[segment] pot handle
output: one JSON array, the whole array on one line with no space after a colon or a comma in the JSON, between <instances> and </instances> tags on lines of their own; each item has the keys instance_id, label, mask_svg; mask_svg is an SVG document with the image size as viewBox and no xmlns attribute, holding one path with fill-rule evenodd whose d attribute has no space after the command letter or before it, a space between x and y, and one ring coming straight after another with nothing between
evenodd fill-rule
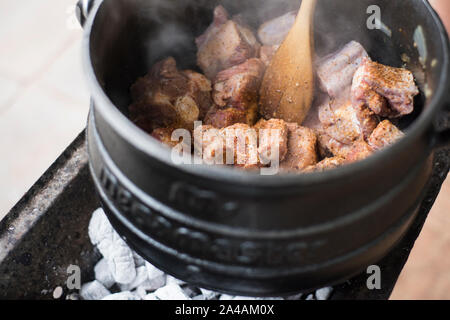
<instances>
[{"instance_id":1,"label":"pot handle","mask_svg":"<svg viewBox=\"0 0 450 320\"><path fill-rule=\"evenodd\" d=\"M94 6L96 0L79 0L76 5L76 16L81 26L83 27L91 10Z\"/></svg>"}]
</instances>

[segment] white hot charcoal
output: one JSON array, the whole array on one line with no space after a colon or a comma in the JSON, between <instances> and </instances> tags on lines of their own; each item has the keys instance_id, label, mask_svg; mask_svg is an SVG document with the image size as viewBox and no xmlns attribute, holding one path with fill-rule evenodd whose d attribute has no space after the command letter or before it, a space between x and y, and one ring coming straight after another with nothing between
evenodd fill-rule
<instances>
[{"instance_id":1,"label":"white hot charcoal","mask_svg":"<svg viewBox=\"0 0 450 320\"><path fill-rule=\"evenodd\" d=\"M148 279L146 282L141 285L146 288L147 291L153 291L157 289L166 285L166 274L151 264L147 262L146 261L145 266L147 271Z\"/></svg>"},{"instance_id":2,"label":"white hot charcoal","mask_svg":"<svg viewBox=\"0 0 450 320\"><path fill-rule=\"evenodd\" d=\"M259 299L254 297L240 296L235 296L232 300L250 301L255 300L261 300Z\"/></svg>"},{"instance_id":3,"label":"white hot charcoal","mask_svg":"<svg viewBox=\"0 0 450 320\"><path fill-rule=\"evenodd\" d=\"M190 299L184 292L182 288L178 285L174 283L171 283L155 291L154 293L157 298L161 300L190 300Z\"/></svg>"},{"instance_id":4,"label":"white hot charcoal","mask_svg":"<svg viewBox=\"0 0 450 320\"><path fill-rule=\"evenodd\" d=\"M172 276L168 275L167 274L166 283L169 284L174 284L181 285L185 284L185 282Z\"/></svg>"},{"instance_id":5,"label":"white hot charcoal","mask_svg":"<svg viewBox=\"0 0 450 320\"><path fill-rule=\"evenodd\" d=\"M120 284L129 284L135 279L136 275L136 271L133 257L131 249L127 246L125 242L116 234L114 234L111 242L107 240L102 241L98 246L99 251L103 254L107 261L111 272L116 282Z\"/></svg>"},{"instance_id":6,"label":"white hot charcoal","mask_svg":"<svg viewBox=\"0 0 450 320\"><path fill-rule=\"evenodd\" d=\"M142 284L139 286L143 288L147 291L153 291L158 289L166 285L166 275L162 275L162 276L155 278L146 280L143 284Z\"/></svg>"},{"instance_id":7,"label":"white hot charcoal","mask_svg":"<svg viewBox=\"0 0 450 320\"><path fill-rule=\"evenodd\" d=\"M144 300L161 300L159 299L158 299L154 293L149 293L151 294L147 294L144 298Z\"/></svg>"},{"instance_id":8,"label":"white hot charcoal","mask_svg":"<svg viewBox=\"0 0 450 320\"><path fill-rule=\"evenodd\" d=\"M213 291L202 288L200 288L200 290L202 294L203 295L205 300L211 300L217 297L218 295L218 293Z\"/></svg>"},{"instance_id":9,"label":"white hot charcoal","mask_svg":"<svg viewBox=\"0 0 450 320\"><path fill-rule=\"evenodd\" d=\"M206 289L188 285L183 281L166 274L145 260L129 248L112 227L103 211L99 208L93 214L89 227L89 235L92 242L104 256L94 267L95 277L94 281L84 284L80 290L79 297L85 300L211 300L284 300L280 297L260 298L227 295ZM332 293L333 287L318 289L315 293L307 295L306 300L327 300ZM302 293L283 298L287 300L298 300L302 298ZM109 288L120 288L120 292L109 292ZM121 282L127 277L127 282ZM73 298L77 299L78 295Z\"/></svg>"},{"instance_id":10,"label":"white hot charcoal","mask_svg":"<svg viewBox=\"0 0 450 320\"><path fill-rule=\"evenodd\" d=\"M128 284L132 282L136 276L135 265L132 251L126 244L125 242L114 230L102 209L97 209L93 214L89 226L89 236L93 244L97 246L97 247L108 263L110 271L117 283L124 284Z\"/></svg>"},{"instance_id":11,"label":"white hot charcoal","mask_svg":"<svg viewBox=\"0 0 450 320\"><path fill-rule=\"evenodd\" d=\"M104 258L103 258L96 264L94 268L95 278L97 280L105 286L105 287L109 289L110 288L114 285L115 281L115 280L111 272L110 273L109 265L106 259Z\"/></svg>"},{"instance_id":12,"label":"white hot charcoal","mask_svg":"<svg viewBox=\"0 0 450 320\"><path fill-rule=\"evenodd\" d=\"M133 293L129 291L125 291L121 292L109 295L103 298L102 300L140 300L140 297L134 293Z\"/></svg>"},{"instance_id":13,"label":"white hot charcoal","mask_svg":"<svg viewBox=\"0 0 450 320\"><path fill-rule=\"evenodd\" d=\"M89 237L91 242L94 246L98 245L103 240L111 237L114 231L112 226L106 216L102 208L99 208L93 212L89 225L88 230Z\"/></svg>"},{"instance_id":14,"label":"white hot charcoal","mask_svg":"<svg viewBox=\"0 0 450 320\"><path fill-rule=\"evenodd\" d=\"M301 293L298 294L289 296L284 299L286 300L300 300L302 298L303 294Z\"/></svg>"},{"instance_id":15,"label":"white hot charcoal","mask_svg":"<svg viewBox=\"0 0 450 320\"><path fill-rule=\"evenodd\" d=\"M152 263L146 262L145 261L145 265L147 272L149 280L150 279L156 278L161 276L164 275L165 275L165 273L151 264Z\"/></svg>"},{"instance_id":16,"label":"white hot charcoal","mask_svg":"<svg viewBox=\"0 0 450 320\"><path fill-rule=\"evenodd\" d=\"M328 300L333 290L333 288L331 287L327 287L319 289L315 292L315 294L317 300Z\"/></svg>"},{"instance_id":17,"label":"white hot charcoal","mask_svg":"<svg viewBox=\"0 0 450 320\"><path fill-rule=\"evenodd\" d=\"M143 285L148 279L148 274L147 269L145 266L141 266L136 269L136 276L134 280L129 284L121 284L119 285L121 290L124 291L129 291L133 290L139 286Z\"/></svg>"},{"instance_id":18,"label":"white hot charcoal","mask_svg":"<svg viewBox=\"0 0 450 320\"><path fill-rule=\"evenodd\" d=\"M136 288L137 289L132 292L133 293L137 295L143 300L147 296L147 292L144 287L140 286Z\"/></svg>"},{"instance_id":19,"label":"white hot charcoal","mask_svg":"<svg viewBox=\"0 0 450 320\"><path fill-rule=\"evenodd\" d=\"M136 268L142 266L144 266L146 261L145 262L145 258L144 260L140 255L133 251L133 256Z\"/></svg>"},{"instance_id":20,"label":"white hot charcoal","mask_svg":"<svg viewBox=\"0 0 450 320\"><path fill-rule=\"evenodd\" d=\"M99 281L95 280L94 281L84 284L81 288L80 292L80 296L85 300L100 300L109 295L110 295L110 291L103 286Z\"/></svg>"}]
</instances>

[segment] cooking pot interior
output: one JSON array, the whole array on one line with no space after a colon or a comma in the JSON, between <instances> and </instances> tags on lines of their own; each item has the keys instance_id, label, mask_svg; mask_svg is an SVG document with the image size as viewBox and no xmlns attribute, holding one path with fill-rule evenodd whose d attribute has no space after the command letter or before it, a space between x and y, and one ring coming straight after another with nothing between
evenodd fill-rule
<instances>
[{"instance_id":1,"label":"cooking pot interior","mask_svg":"<svg viewBox=\"0 0 450 320\"><path fill-rule=\"evenodd\" d=\"M91 33L90 50L92 63L97 79L112 102L126 115L130 100L129 89L131 85L139 76L143 76L156 61L168 56L174 56L180 68L196 69L196 47L193 39L202 33L212 21L212 13L215 6L220 3L233 14L242 14L249 25L256 28L262 22L291 10L298 10L300 1L296 0L160 0L107 0L102 4L97 14ZM352 39L361 42L374 60L393 66L399 67L404 65L413 72L422 92L416 99L416 110L413 114L402 119L398 126L404 129L418 116L437 87L443 60L442 45L439 41L439 30L424 1L360 0L356 1L340 0L320 0L317 7L315 23L316 52L319 56L332 52ZM368 7L375 4L381 8L382 30L369 30L366 22L370 16L367 12ZM426 49L427 55L420 58L418 47ZM423 40L415 44L414 37L421 39L419 29L423 31Z\"/></svg>"}]
</instances>

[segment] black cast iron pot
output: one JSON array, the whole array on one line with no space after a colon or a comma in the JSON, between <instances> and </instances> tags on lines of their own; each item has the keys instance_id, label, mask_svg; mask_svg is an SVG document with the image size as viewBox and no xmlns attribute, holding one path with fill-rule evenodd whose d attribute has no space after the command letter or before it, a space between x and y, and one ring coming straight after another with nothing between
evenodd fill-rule
<instances>
[{"instance_id":1,"label":"black cast iron pot","mask_svg":"<svg viewBox=\"0 0 450 320\"><path fill-rule=\"evenodd\" d=\"M403 119L400 124L407 134L405 138L393 146L361 162L323 173L296 175L263 176L232 169L208 166L172 164L170 151L151 138L127 119L127 107L130 102L129 87L138 77L146 73L154 62L169 55L176 57L180 68L195 68L195 52L194 37L202 33L211 21L213 8L219 2L233 13L241 13L255 27L262 21L299 7L299 1L179 0L106 0L101 4L80 3L81 13L92 10L86 22L83 55L93 101L88 124L88 141L91 171L106 213L117 230L136 251L166 272L193 284L230 293L265 296L306 290L342 281L382 258L401 238L415 217L430 175L433 150L449 143L449 131L438 132L433 124L449 104L449 48L448 37L438 17L426 1L360 0L319 0L316 18L316 45L318 54L331 52L352 39L365 45L374 60L394 66L402 66L401 56L408 57L407 67L414 72L421 89L414 114ZM384 27L380 30L368 30L367 25L367 8L374 4L380 6Z\"/></svg>"}]
</instances>

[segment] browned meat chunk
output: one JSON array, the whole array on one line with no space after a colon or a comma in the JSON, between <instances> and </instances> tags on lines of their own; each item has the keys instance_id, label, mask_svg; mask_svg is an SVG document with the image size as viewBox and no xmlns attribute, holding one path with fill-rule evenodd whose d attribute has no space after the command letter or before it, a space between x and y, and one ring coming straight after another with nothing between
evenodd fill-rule
<instances>
[{"instance_id":1,"label":"browned meat chunk","mask_svg":"<svg viewBox=\"0 0 450 320\"><path fill-rule=\"evenodd\" d=\"M258 93L265 67L260 59L252 58L241 64L222 71L217 75L213 92L213 98L215 105L209 111L205 118L205 123L219 128L223 128L238 123L253 125L257 117L257 113Z\"/></svg>"},{"instance_id":2,"label":"browned meat chunk","mask_svg":"<svg viewBox=\"0 0 450 320\"><path fill-rule=\"evenodd\" d=\"M194 99L199 107L199 119L204 119L207 112L210 108L212 104L212 95L211 97L212 87L211 82L203 75L199 73L195 72L191 70L185 70L184 73L189 79L188 86L188 95Z\"/></svg>"},{"instance_id":3,"label":"browned meat chunk","mask_svg":"<svg viewBox=\"0 0 450 320\"><path fill-rule=\"evenodd\" d=\"M351 103L348 102L341 104L335 101L331 101L319 107L319 118L324 126L324 130L329 136L338 141L345 144L351 144L361 136L361 128L354 109Z\"/></svg>"},{"instance_id":4,"label":"browned meat chunk","mask_svg":"<svg viewBox=\"0 0 450 320\"><path fill-rule=\"evenodd\" d=\"M344 143L336 139L329 135L329 126L321 122L319 118L319 113L317 105L312 107L309 115L303 124L305 126L312 129L315 133L317 137L319 154L323 157L338 157L343 158L350 162L352 162L363 159L373 152L372 148L366 143L362 134L360 134L356 140L348 141ZM342 127L346 128L346 124ZM352 116L356 118L356 115Z\"/></svg>"},{"instance_id":5,"label":"browned meat chunk","mask_svg":"<svg viewBox=\"0 0 450 320\"><path fill-rule=\"evenodd\" d=\"M240 123L220 129L220 130L209 125L203 125L196 129L195 134L198 140L203 134L202 156L206 163L211 164L215 163L233 165L246 169L258 168L275 163L280 163L285 157L287 153L288 133L287 124L282 120L272 119L268 121L262 120L253 128L245 124ZM295 146L299 148L302 146ZM278 152L274 150L277 148ZM307 147L305 142L305 148Z\"/></svg>"},{"instance_id":6,"label":"browned meat chunk","mask_svg":"<svg viewBox=\"0 0 450 320\"><path fill-rule=\"evenodd\" d=\"M272 162L276 162L281 163L285 158L287 153L288 135L288 128L286 122L282 120L278 119L274 119L266 120L262 119L254 126L259 137L258 153L262 163L267 164ZM273 150L275 145L277 146L277 151Z\"/></svg>"},{"instance_id":7,"label":"browned meat chunk","mask_svg":"<svg viewBox=\"0 0 450 320\"><path fill-rule=\"evenodd\" d=\"M369 137L368 142L371 147L375 150L379 150L383 148L393 144L404 136L404 133L400 130L388 120L384 120L379 124Z\"/></svg>"},{"instance_id":8,"label":"browned meat chunk","mask_svg":"<svg viewBox=\"0 0 450 320\"><path fill-rule=\"evenodd\" d=\"M159 127L176 126L191 128L194 121L198 119L210 106L212 102L211 97L211 85L208 79L201 75L192 71L186 71L182 72L178 71L175 60L171 57L155 64L147 75L138 79L136 83L131 87L131 94L133 102L129 108L130 118L138 125L146 131L150 132Z\"/></svg>"},{"instance_id":9,"label":"browned meat chunk","mask_svg":"<svg viewBox=\"0 0 450 320\"><path fill-rule=\"evenodd\" d=\"M394 118L409 114L413 111L413 99L419 92L414 80L413 74L406 69L389 67L372 61L366 57L356 72L354 76L352 88L352 98L355 104L362 102L375 113L384 117Z\"/></svg>"},{"instance_id":10,"label":"browned meat chunk","mask_svg":"<svg viewBox=\"0 0 450 320\"><path fill-rule=\"evenodd\" d=\"M339 167L345 164L345 159L341 157L334 157L330 158L326 158L321 161L315 165L309 166L302 171L304 172L321 172Z\"/></svg>"},{"instance_id":11,"label":"browned meat chunk","mask_svg":"<svg viewBox=\"0 0 450 320\"><path fill-rule=\"evenodd\" d=\"M338 141L345 144L350 144L357 140L362 136L367 139L368 137L378 124L378 118L368 109L362 105L354 107L350 101L343 102L332 100L330 102L326 102L319 107L319 118L324 126L324 130L329 136Z\"/></svg>"},{"instance_id":12,"label":"browned meat chunk","mask_svg":"<svg viewBox=\"0 0 450 320\"><path fill-rule=\"evenodd\" d=\"M196 127L194 131L194 149L195 155L203 160L207 164L225 164L224 158L226 154L225 146L222 135L221 135L219 130L209 125L201 125L203 126Z\"/></svg>"},{"instance_id":13,"label":"browned meat chunk","mask_svg":"<svg viewBox=\"0 0 450 320\"><path fill-rule=\"evenodd\" d=\"M318 159L317 154L317 138L314 132L310 129L299 125L295 123L288 123L288 151L284 161L279 165L283 170L290 171L295 171L302 170L311 165L316 164Z\"/></svg>"},{"instance_id":14,"label":"browned meat chunk","mask_svg":"<svg viewBox=\"0 0 450 320\"><path fill-rule=\"evenodd\" d=\"M224 15L221 9L216 9L215 16L212 26L202 35L196 41L198 47L197 60L198 65L209 79L213 80L220 71L242 63L248 59L258 56L260 45L256 39L252 31L246 27L233 20L226 20L224 23Z\"/></svg>"},{"instance_id":15,"label":"browned meat chunk","mask_svg":"<svg viewBox=\"0 0 450 320\"><path fill-rule=\"evenodd\" d=\"M302 125L312 130L316 134L318 142L317 144L319 153L321 157L333 156L334 152L334 143L330 142L335 140L328 136L325 131L325 125L320 121L319 116L319 109L327 100L329 103L329 98L323 96L317 98L310 110ZM337 149L344 145L336 141Z\"/></svg>"},{"instance_id":16,"label":"browned meat chunk","mask_svg":"<svg viewBox=\"0 0 450 320\"><path fill-rule=\"evenodd\" d=\"M151 134L152 138L153 137L160 142L172 148L178 145L180 143L177 141L172 141L172 134L175 129L170 127L165 127L167 128L158 128L154 130Z\"/></svg>"},{"instance_id":17,"label":"browned meat chunk","mask_svg":"<svg viewBox=\"0 0 450 320\"><path fill-rule=\"evenodd\" d=\"M197 47L199 48L205 44L208 40L218 32L223 25L227 22L229 18L229 14L223 6L220 5L215 8L214 12L213 21L212 23L201 36L197 37L195 40Z\"/></svg>"},{"instance_id":18,"label":"browned meat chunk","mask_svg":"<svg viewBox=\"0 0 450 320\"><path fill-rule=\"evenodd\" d=\"M244 169L251 169L258 168L260 165L258 154L258 140L256 132L250 126L243 124L236 124L220 130L227 150L233 150L232 153L226 155L226 164L233 164ZM234 157L230 156L234 154Z\"/></svg>"},{"instance_id":19,"label":"browned meat chunk","mask_svg":"<svg viewBox=\"0 0 450 320\"><path fill-rule=\"evenodd\" d=\"M224 128L232 125L237 123L241 123L249 125L253 125L257 118L257 104L248 110L242 110L234 108L221 108L217 106L213 106L209 111L205 117L204 122L205 124L210 125L217 128Z\"/></svg>"},{"instance_id":20,"label":"browned meat chunk","mask_svg":"<svg viewBox=\"0 0 450 320\"><path fill-rule=\"evenodd\" d=\"M337 156L345 158L349 152L352 146L351 144L344 144L334 139L322 131L318 131L317 136L318 140L318 144L319 154L323 157L330 157Z\"/></svg>"},{"instance_id":21,"label":"browned meat chunk","mask_svg":"<svg viewBox=\"0 0 450 320\"><path fill-rule=\"evenodd\" d=\"M374 150L363 140L361 139L353 144L350 149L349 149L345 158L347 163L350 163L366 159L368 157L373 154Z\"/></svg>"},{"instance_id":22,"label":"browned meat chunk","mask_svg":"<svg viewBox=\"0 0 450 320\"><path fill-rule=\"evenodd\" d=\"M353 105L353 108L357 118L359 122L359 126L360 126L363 138L366 140L368 139L370 135L379 123L379 119L369 108L362 104L358 104L360 105Z\"/></svg>"},{"instance_id":23,"label":"browned meat chunk","mask_svg":"<svg viewBox=\"0 0 450 320\"><path fill-rule=\"evenodd\" d=\"M231 107L243 110L250 109L252 105L257 104L258 97L258 93L263 75L265 70L265 64L259 59L254 58L248 60L241 64L222 71L217 76L215 80L213 95L214 102L220 107Z\"/></svg>"},{"instance_id":24,"label":"browned meat chunk","mask_svg":"<svg viewBox=\"0 0 450 320\"><path fill-rule=\"evenodd\" d=\"M297 12L293 11L284 15L271 20L266 22L259 27L258 31L258 35L259 39L263 45L271 46L276 45L280 45L284 40L287 35L292 28L294 24L296 18Z\"/></svg>"},{"instance_id":25,"label":"browned meat chunk","mask_svg":"<svg viewBox=\"0 0 450 320\"><path fill-rule=\"evenodd\" d=\"M343 110L339 110L338 115L347 111L351 116L346 115L339 118L343 124L341 128L337 126L334 118L336 115L328 110L328 113L323 110L319 111L320 108L324 108L323 104L318 106L317 102L311 109L309 115L304 121L303 125L313 130L317 137L318 143L318 150L321 157L333 157L335 156L345 158L352 152L353 145L361 140L364 141L361 129L361 122L354 124L355 120L354 119L358 117L358 113L353 109L348 108ZM342 133L347 131L354 134L353 139L349 139ZM324 123L320 121L319 114L320 112L324 122ZM350 120L344 121L345 118L350 118ZM327 119L326 115L330 116ZM367 129L369 126L365 125Z\"/></svg>"},{"instance_id":26,"label":"browned meat chunk","mask_svg":"<svg viewBox=\"0 0 450 320\"><path fill-rule=\"evenodd\" d=\"M340 50L325 57L318 60L317 63L317 74L322 90L328 93L330 97L335 98L342 96L349 96L353 78L356 71L362 62L364 58L368 58L368 54L359 42L351 41Z\"/></svg>"},{"instance_id":27,"label":"browned meat chunk","mask_svg":"<svg viewBox=\"0 0 450 320\"><path fill-rule=\"evenodd\" d=\"M250 169L259 167L257 144L257 137L256 133L250 126L243 124L236 124L220 130L211 126L206 125L199 127L194 131L198 138L201 134L203 140L202 145L202 159L208 164L223 164L234 165L246 169ZM197 154L199 153L197 149Z\"/></svg>"}]
</instances>

